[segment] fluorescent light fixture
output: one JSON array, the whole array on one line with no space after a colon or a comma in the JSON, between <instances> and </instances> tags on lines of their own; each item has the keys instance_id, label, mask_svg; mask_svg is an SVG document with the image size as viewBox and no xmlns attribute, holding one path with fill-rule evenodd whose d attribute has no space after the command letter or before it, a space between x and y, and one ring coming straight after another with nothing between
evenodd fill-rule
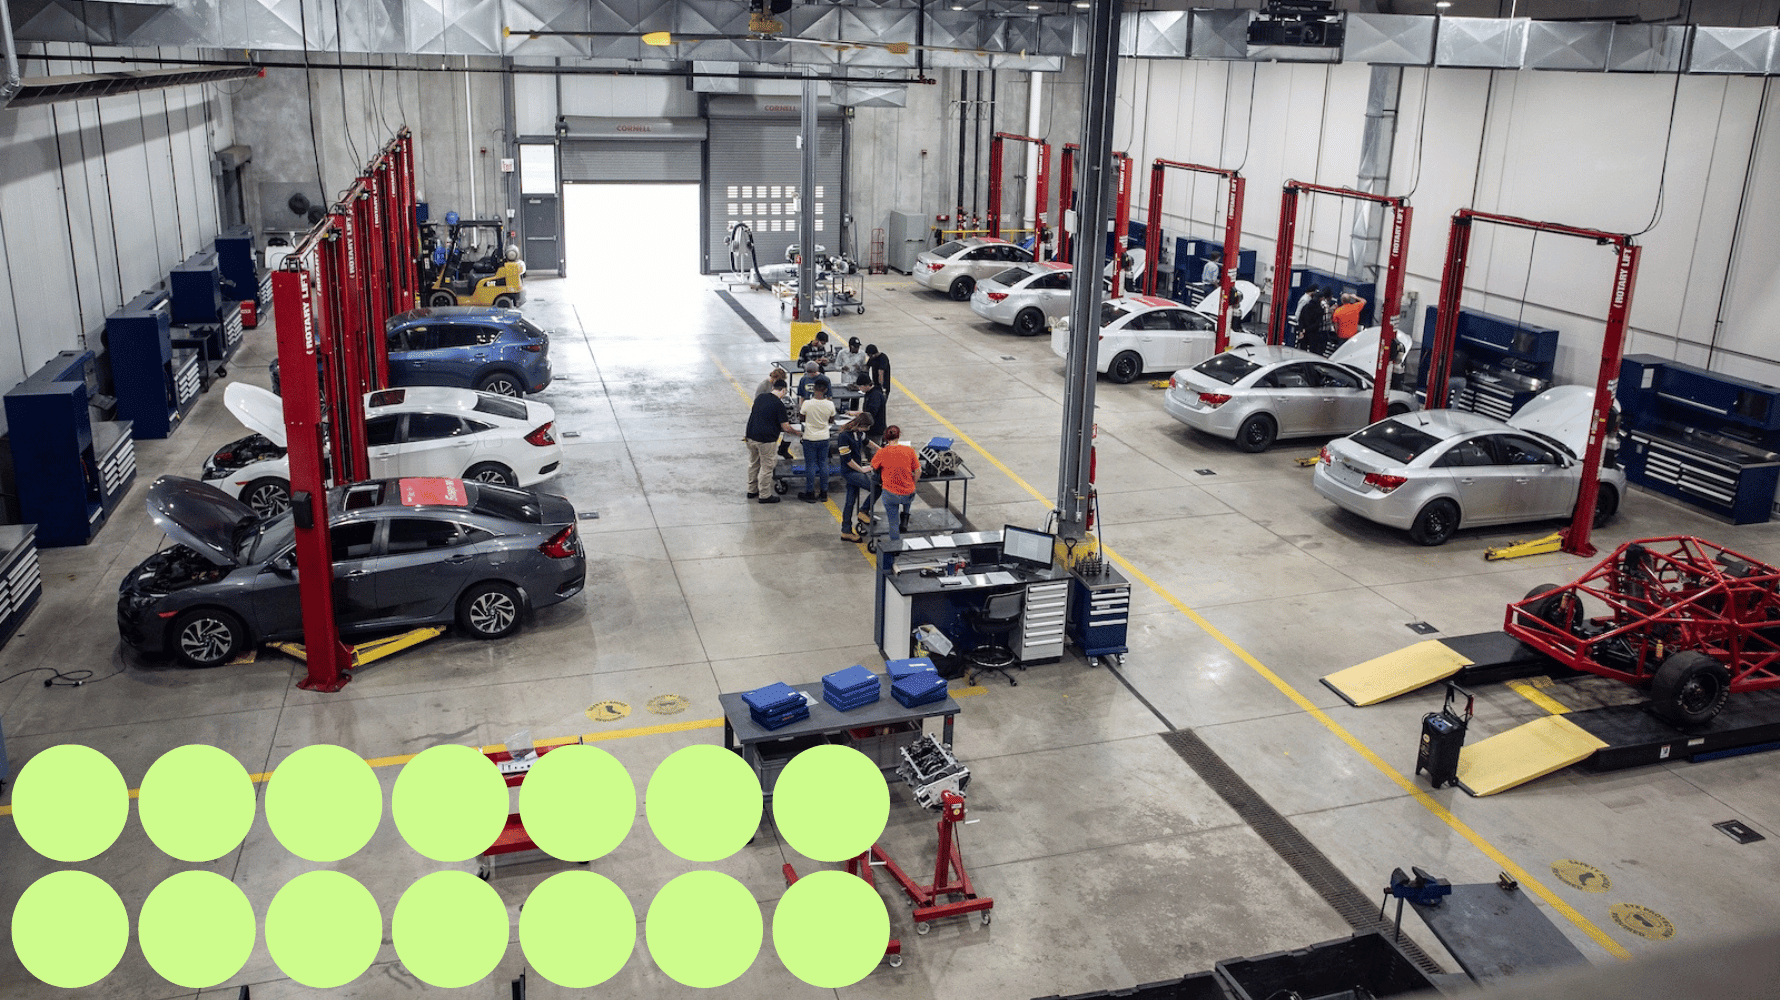
<instances>
[{"instance_id":1,"label":"fluorescent light fixture","mask_svg":"<svg viewBox=\"0 0 1780 1000\"><path fill-rule=\"evenodd\" d=\"M1073 5L1079 9L1087 9L1091 7L1091 3L1086 0L1079 0Z\"/></svg>"},{"instance_id":2,"label":"fluorescent light fixture","mask_svg":"<svg viewBox=\"0 0 1780 1000\"><path fill-rule=\"evenodd\" d=\"M1452 5L1451 0L1437 0L1435 6L1440 9L1450 8Z\"/></svg>"}]
</instances>

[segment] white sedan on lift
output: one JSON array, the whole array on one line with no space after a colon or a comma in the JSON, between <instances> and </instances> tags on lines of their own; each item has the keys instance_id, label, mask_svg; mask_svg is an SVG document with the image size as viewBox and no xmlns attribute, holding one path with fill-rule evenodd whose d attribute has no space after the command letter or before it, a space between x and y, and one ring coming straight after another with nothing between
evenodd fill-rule
<instances>
[{"instance_id":1,"label":"white sedan on lift","mask_svg":"<svg viewBox=\"0 0 1780 1000\"><path fill-rule=\"evenodd\" d=\"M1174 301L1153 296L1134 295L1103 301L1096 369L1118 383L1128 383L1149 371L1170 371L1198 364L1213 355L1215 345L1217 296L1207 296L1199 305L1189 307ZM1239 318L1249 314L1259 297L1259 288L1248 281L1235 282L1237 306L1232 315ZM1067 322L1056 322L1052 329L1052 350L1057 356L1067 358L1069 339ZM1259 342L1259 337L1233 333L1232 344Z\"/></svg>"},{"instance_id":2,"label":"white sedan on lift","mask_svg":"<svg viewBox=\"0 0 1780 1000\"><path fill-rule=\"evenodd\" d=\"M554 409L541 402L460 388L416 386L380 390L366 395L366 440L370 478L421 477L458 478L515 487L530 487L559 474L564 451L554 436ZM205 461L201 480L246 503L264 517L289 507L290 477L282 399L261 387L235 382L225 391L225 405L253 434L223 446Z\"/></svg>"}]
</instances>

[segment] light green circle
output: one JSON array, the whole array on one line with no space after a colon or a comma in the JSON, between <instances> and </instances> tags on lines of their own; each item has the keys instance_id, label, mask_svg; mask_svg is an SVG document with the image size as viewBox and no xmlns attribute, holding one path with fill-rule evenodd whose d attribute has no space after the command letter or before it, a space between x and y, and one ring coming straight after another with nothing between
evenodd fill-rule
<instances>
[{"instance_id":1,"label":"light green circle","mask_svg":"<svg viewBox=\"0 0 1780 1000\"><path fill-rule=\"evenodd\" d=\"M24 842L40 855L55 861L69 863L90 860L111 846L122 831L128 815L128 789L118 769L103 753L84 746L65 743L40 752L30 759L19 772L12 790L13 819Z\"/></svg>"},{"instance_id":2,"label":"light green circle","mask_svg":"<svg viewBox=\"0 0 1780 1000\"><path fill-rule=\"evenodd\" d=\"M500 837L508 814L509 792L496 765L476 749L447 743L427 749L403 766L392 791L391 814L401 835L414 850L429 859L442 862L460 862L482 853Z\"/></svg>"},{"instance_id":3,"label":"light green circle","mask_svg":"<svg viewBox=\"0 0 1780 1000\"><path fill-rule=\"evenodd\" d=\"M382 941L383 924L377 902L363 885L346 874L330 870L315 870L297 876L281 887L266 911L264 933L268 951L279 968L296 983L316 989L335 989L361 976L375 959Z\"/></svg>"},{"instance_id":4,"label":"light green circle","mask_svg":"<svg viewBox=\"0 0 1780 1000\"><path fill-rule=\"evenodd\" d=\"M790 847L816 861L838 862L857 857L869 849L884 832L889 813L889 792L879 766L852 747L830 744L809 748L797 754L786 766L775 783L772 804L775 826Z\"/></svg>"},{"instance_id":5,"label":"light green circle","mask_svg":"<svg viewBox=\"0 0 1780 1000\"><path fill-rule=\"evenodd\" d=\"M146 960L161 977L183 988L204 989L221 983L241 971L250 955L258 933L253 909L242 890L223 876L206 870L181 871L164 880L149 893L138 916L137 939Z\"/></svg>"},{"instance_id":6,"label":"light green circle","mask_svg":"<svg viewBox=\"0 0 1780 1000\"><path fill-rule=\"evenodd\" d=\"M166 752L151 765L140 786L137 808L139 819L147 835L162 851L177 860L198 863L218 859L240 845L253 822L256 806L255 790L243 766L229 754L211 745L191 744Z\"/></svg>"},{"instance_id":7,"label":"light green circle","mask_svg":"<svg viewBox=\"0 0 1780 1000\"><path fill-rule=\"evenodd\" d=\"M645 935L651 957L661 971L679 983L698 988L712 988L730 983L746 972L758 955L765 935L759 906L744 885L729 876L713 871L692 871L673 879L656 894L650 905L645 922Z\"/></svg>"},{"instance_id":8,"label":"light green circle","mask_svg":"<svg viewBox=\"0 0 1780 1000\"><path fill-rule=\"evenodd\" d=\"M382 817L382 789L368 762L349 750L330 744L315 744L300 749L280 762L268 782L264 800L268 825L278 842L294 855L307 861L325 863L345 859L363 848L375 832Z\"/></svg>"},{"instance_id":9,"label":"light green circle","mask_svg":"<svg viewBox=\"0 0 1780 1000\"><path fill-rule=\"evenodd\" d=\"M827 870L799 878L778 902L773 919L773 946L780 960L798 979L821 988L839 988L852 985L867 977L884 957L889 939L889 918L885 905L875 889L861 878L843 871Z\"/></svg>"},{"instance_id":10,"label":"light green circle","mask_svg":"<svg viewBox=\"0 0 1780 1000\"><path fill-rule=\"evenodd\" d=\"M650 778L645 795L645 814L652 831L663 846L682 859L703 863L721 860L739 851L757 833L762 813L762 795L759 780L751 767L734 751L711 744L697 744L674 752L660 764Z\"/></svg>"},{"instance_id":11,"label":"light green circle","mask_svg":"<svg viewBox=\"0 0 1780 1000\"><path fill-rule=\"evenodd\" d=\"M541 849L559 859L584 863L606 855L624 841L634 823L637 796L634 783L620 762L608 752L593 746L565 745L544 754L533 764L519 790L519 809L528 836Z\"/></svg>"},{"instance_id":12,"label":"light green circle","mask_svg":"<svg viewBox=\"0 0 1780 1000\"><path fill-rule=\"evenodd\" d=\"M28 973L51 986L70 989L88 986L107 976L121 960L129 938L129 921L124 906L115 891L103 880L86 872L67 870L49 873L29 885L14 908L11 929L14 949Z\"/></svg>"},{"instance_id":13,"label":"light green circle","mask_svg":"<svg viewBox=\"0 0 1780 1000\"><path fill-rule=\"evenodd\" d=\"M421 981L439 988L460 988L477 982L488 976L503 958L510 933L506 907L493 886L466 871L438 871L418 879L405 891L395 907L391 927L393 945L403 965Z\"/></svg>"},{"instance_id":14,"label":"light green circle","mask_svg":"<svg viewBox=\"0 0 1780 1000\"><path fill-rule=\"evenodd\" d=\"M608 879L593 872L582 870L558 873L545 880L529 894L519 915L519 940L527 962L544 978L563 988L584 989L606 982L626 965L636 945L636 913L624 892Z\"/></svg>"}]
</instances>

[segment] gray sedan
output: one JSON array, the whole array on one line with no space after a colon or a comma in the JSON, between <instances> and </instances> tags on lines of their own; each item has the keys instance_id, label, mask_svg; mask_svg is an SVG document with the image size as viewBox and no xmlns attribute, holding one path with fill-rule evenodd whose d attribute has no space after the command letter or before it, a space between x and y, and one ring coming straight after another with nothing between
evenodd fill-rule
<instances>
[{"instance_id":1,"label":"gray sedan","mask_svg":"<svg viewBox=\"0 0 1780 1000\"><path fill-rule=\"evenodd\" d=\"M364 634L454 622L470 637L495 640L516 631L526 610L565 601L584 588L585 562L572 505L562 497L456 479L406 478L360 483L330 491L328 498L336 618L343 634ZM301 639L304 629L294 552L295 530L289 511L262 518L241 502L206 483L165 475L150 485L147 502L152 520L177 544L156 553L126 575L119 587L118 626L123 642L149 655L175 654L188 666L218 666L263 642Z\"/></svg>"},{"instance_id":2,"label":"gray sedan","mask_svg":"<svg viewBox=\"0 0 1780 1000\"><path fill-rule=\"evenodd\" d=\"M928 288L946 293L955 301L965 301L969 299L978 281L988 278L1006 269L1013 264L1032 262L1032 253L1003 239L972 237L964 240L951 241L917 255L912 276Z\"/></svg>"},{"instance_id":3,"label":"gray sedan","mask_svg":"<svg viewBox=\"0 0 1780 1000\"><path fill-rule=\"evenodd\" d=\"M1459 526L1488 525L1571 517L1574 512L1582 478L1581 453L1592 408L1593 389L1562 385L1538 396L1506 422L1466 411L1428 410L1388 418L1326 445L1314 474L1315 490L1342 508L1381 524L1406 530L1421 545L1442 545ZM1592 523L1599 527L1615 514L1626 485L1624 472L1611 463L1601 469Z\"/></svg>"}]
</instances>

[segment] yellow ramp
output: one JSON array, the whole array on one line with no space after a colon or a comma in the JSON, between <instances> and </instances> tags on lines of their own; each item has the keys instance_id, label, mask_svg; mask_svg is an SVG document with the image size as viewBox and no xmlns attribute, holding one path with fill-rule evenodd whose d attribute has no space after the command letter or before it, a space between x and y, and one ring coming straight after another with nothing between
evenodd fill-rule
<instances>
[{"instance_id":1,"label":"yellow ramp","mask_svg":"<svg viewBox=\"0 0 1780 1000\"><path fill-rule=\"evenodd\" d=\"M1607 744L1561 715L1553 715L1540 718L1491 737L1462 750L1458 767L1458 783L1468 794L1478 797L1491 795L1533 780L1584 760Z\"/></svg>"},{"instance_id":2,"label":"yellow ramp","mask_svg":"<svg viewBox=\"0 0 1780 1000\"><path fill-rule=\"evenodd\" d=\"M1425 640L1400 650L1333 673L1322 678L1321 682L1355 707L1371 705L1450 678L1472 662L1438 640Z\"/></svg>"}]
</instances>

